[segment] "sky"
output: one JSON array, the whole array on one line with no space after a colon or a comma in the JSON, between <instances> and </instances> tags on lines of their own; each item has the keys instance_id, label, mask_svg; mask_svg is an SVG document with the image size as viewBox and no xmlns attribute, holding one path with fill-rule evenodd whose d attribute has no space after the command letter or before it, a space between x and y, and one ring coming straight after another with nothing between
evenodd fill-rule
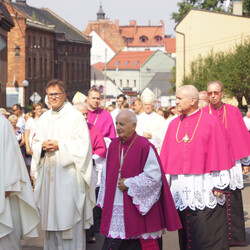
<instances>
[{"instance_id":1,"label":"sky","mask_svg":"<svg viewBox=\"0 0 250 250\"><path fill-rule=\"evenodd\" d=\"M101 3L107 18L114 22L116 19L120 21L120 25L128 25L130 20L136 20L138 25L148 25L148 20L151 20L151 25L160 25L160 20L164 20L166 34L171 35L176 35L174 30L175 24L173 20L171 20L171 13L178 10L177 2L181 0L100 0L31 0L27 0L27 4L34 7L40 8L42 7L51 9L54 12L81 31L84 31L87 26L89 20L96 20L96 14L98 11Z\"/></svg>"}]
</instances>

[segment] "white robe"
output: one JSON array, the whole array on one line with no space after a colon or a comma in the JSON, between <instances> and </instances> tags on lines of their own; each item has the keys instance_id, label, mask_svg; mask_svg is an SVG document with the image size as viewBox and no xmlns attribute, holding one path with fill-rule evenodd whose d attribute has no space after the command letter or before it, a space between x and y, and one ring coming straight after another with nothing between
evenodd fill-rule
<instances>
[{"instance_id":1,"label":"white robe","mask_svg":"<svg viewBox=\"0 0 250 250\"><path fill-rule=\"evenodd\" d=\"M39 222L39 216L34 199L29 177L27 171L19 146L17 142L13 128L7 119L0 113L0 249L4 250L20 249L20 237L38 237L37 226ZM5 198L5 192L9 191L11 192L9 197Z\"/></svg>"},{"instance_id":2,"label":"white robe","mask_svg":"<svg viewBox=\"0 0 250 250\"><path fill-rule=\"evenodd\" d=\"M152 135L152 138L148 140L154 145L158 152L159 154L162 143L164 138L162 138L162 125L164 122L164 118L156 113L154 112L147 114L145 112L136 118L138 119L137 124L136 131L138 135L143 136L143 133L146 132L148 133L149 131Z\"/></svg>"},{"instance_id":3,"label":"white robe","mask_svg":"<svg viewBox=\"0 0 250 250\"><path fill-rule=\"evenodd\" d=\"M93 215L92 210L95 204L95 189L92 177L92 155L90 138L87 125L84 118L80 112L74 109L70 103L66 103L62 109L58 112L50 110L44 113L40 118L36 135L33 141L32 149L34 158L38 167L38 173L35 190L35 198L41 213L41 225L43 230L56 232L61 231L61 235L62 239L72 239L74 242L78 236L82 238L82 232L79 232L76 236L74 227L78 227L80 221L82 224L81 228L86 229L90 227L93 223ZM42 143L48 139L58 141L59 150L52 152L46 152L43 158L41 157L42 147Z\"/></svg>"}]
</instances>

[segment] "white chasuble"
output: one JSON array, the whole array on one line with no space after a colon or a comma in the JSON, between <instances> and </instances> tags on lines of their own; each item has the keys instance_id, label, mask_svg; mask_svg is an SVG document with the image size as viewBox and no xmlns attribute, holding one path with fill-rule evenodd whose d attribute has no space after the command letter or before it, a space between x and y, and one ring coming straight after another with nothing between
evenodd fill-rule
<instances>
[{"instance_id":1,"label":"white chasuble","mask_svg":"<svg viewBox=\"0 0 250 250\"><path fill-rule=\"evenodd\" d=\"M20 246L20 239L22 236L26 238L31 237L38 237L37 228L39 221L39 216L34 199L29 177L15 134L12 126L8 120L0 113L0 249L15 249ZM5 192L11 192L9 197L5 198Z\"/></svg>"},{"instance_id":2,"label":"white chasuble","mask_svg":"<svg viewBox=\"0 0 250 250\"><path fill-rule=\"evenodd\" d=\"M35 190L35 198L41 213L41 224L43 230L52 231L64 231L72 228L82 219L83 229L88 229L93 222L92 210L95 204L95 189L92 177L92 158L90 138L87 125L83 117L80 112L74 109L70 103L66 103L62 109L57 112L50 110L44 113L40 118L36 135L33 142L33 156L38 167L38 173ZM42 154L42 143L47 140L54 140L58 141L59 150L52 152L45 152L44 157Z\"/></svg>"},{"instance_id":3,"label":"white chasuble","mask_svg":"<svg viewBox=\"0 0 250 250\"><path fill-rule=\"evenodd\" d=\"M164 139L162 135L162 126L164 122L164 118L161 116L154 112L147 114L145 112L136 118L139 120L137 122L136 131L138 135L143 136L143 133L150 133L152 134L152 138L148 140L154 145L158 152L159 154L161 148L163 139Z\"/></svg>"}]
</instances>

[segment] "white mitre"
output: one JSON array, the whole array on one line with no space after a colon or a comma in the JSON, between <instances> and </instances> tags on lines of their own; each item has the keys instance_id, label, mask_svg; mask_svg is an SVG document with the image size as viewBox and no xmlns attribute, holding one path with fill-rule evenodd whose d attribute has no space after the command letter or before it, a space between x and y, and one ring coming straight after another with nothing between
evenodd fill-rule
<instances>
[{"instance_id":1,"label":"white mitre","mask_svg":"<svg viewBox=\"0 0 250 250\"><path fill-rule=\"evenodd\" d=\"M75 104L80 102L84 103L87 97L83 94L78 91L74 96L72 100L72 103Z\"/></svg>"},{"instance_id":2,"label":"white mitre","mask_svg":"<svg viewBox=\"0 0 250 250\"><path fill-rule=\"evenodd\" d=\"M156 99L156 95L148 88L147 88L142 92L141 97L141 99L143 103L153 103L153 105Z\"/></svg>"}]
</instances>

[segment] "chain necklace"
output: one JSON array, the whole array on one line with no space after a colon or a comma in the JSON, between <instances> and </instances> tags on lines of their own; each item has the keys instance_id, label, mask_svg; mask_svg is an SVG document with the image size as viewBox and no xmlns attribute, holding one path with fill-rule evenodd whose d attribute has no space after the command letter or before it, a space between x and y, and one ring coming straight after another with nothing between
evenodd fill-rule
<instances>
[{"instance_id":1,"label":"chain necklace","mask_svg":"<svg viewBox=\"0 0 250 250\"><path fill-rule=\"evenodd\" d=\"M224 103L223 106L223 115L222 124L225 124L225 128L227 128L227 121L226 108ZM210 103L209 106L209 112L212 116L212 111Z\"/></svg>"},{"instance_id":2,"label":"chain necklace","mask_svg":"<svg viewBox=\"0 0 250 250\"><path fill-rule=\"evenodd\" d=\"M99 113L99 109L98 107L97 115L93 124L94 126L96 124L98 117Z\"/></svg>"},{"instance_id":3,"label":"chain necklace","mask_svg":"<svg viewBox=\"0 0 250 250\"><path fill-rule=\"evenodd\" d=\"M119 150L118 152L119 156L119 160L120 166L118 171L120 175L121 173L121 171L123 163L128 152L131 147L137 138L139 136L136 134L133 140L130 144L122 160L121 159L120 151L121 145L121 140L119 143Z\"/></svg>"},{"instance_id":4,"label":"chain necklace","mask_svg":"<svg viewBox=\"0 0 250 250\"><path fill-rule=\"evenodd\" d=\"M202 110L201 108L201 112L197 123L192 136L191 139L189 139L188 134L187 132L184 137L183 137L181 141L178 140L178 138L179 128L182 121L181 117L180 119L180 122L179 122L176 134L176 139L177 143L181 143L183 142L187 143L186 142L190 143L193 139L196 131L198 127L202 114Z\"/></svg>"}]
</instances>

